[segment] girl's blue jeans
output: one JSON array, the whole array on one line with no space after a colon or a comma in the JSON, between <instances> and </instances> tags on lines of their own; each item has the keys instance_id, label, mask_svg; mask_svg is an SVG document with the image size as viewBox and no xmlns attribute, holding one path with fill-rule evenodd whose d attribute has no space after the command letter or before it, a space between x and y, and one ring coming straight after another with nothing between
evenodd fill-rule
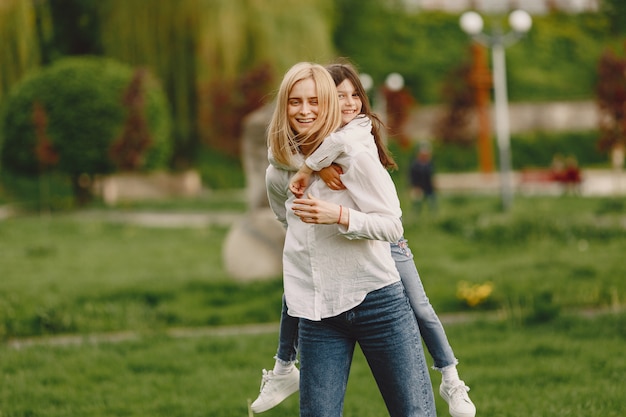
<instances>
[{"instance_id":1,"label":"girl's blue jeans","mask_svg":"<svg viewBox=\"0 0 626 417\"><path fill-rule=\"evenodd\" d=\"M443 327L426 294L413 259L413 255L404 238L395 244L391 244L391 252L394 259L411 306L418 322L421 335L428 350L433 359L435 368L439 370L448 366L457 364L458 362L449 343ZM288 315L284 295L280 325L279 344L276 359L285 362L295 362L297 357L298 343L298 319Z\"/></svg>"},{"instance_id":2,"label":"girl's blue jeans","mask_svg":"<svg viewBox=\"0 0 626 417\"><path fill-rule=\"evenodd\" d=\"M395 244L391 244L391 252L412 308L419 325L420 332L428 351L433 359L435 368L440 370L448 366L458 364L443 327L426 294L421 280L414 262L413 255L404 237Z\"/></svg>"},{"instance_id":3,"label":"girl's blue jeans","mask_svg":"<svg viewBox=\"0 0 626 417\"><path fill-rule=\"evenodd\" d=\"M391 417L432 417L436 415L433 391L422 347L418 326L401 283L398 282L369 293L361 304L337 316L317 321L299 319L300 382L300 417L339 417L343 415L344 398L355 347L358 343L370 367Z\"/></svg>"}]
</instances>

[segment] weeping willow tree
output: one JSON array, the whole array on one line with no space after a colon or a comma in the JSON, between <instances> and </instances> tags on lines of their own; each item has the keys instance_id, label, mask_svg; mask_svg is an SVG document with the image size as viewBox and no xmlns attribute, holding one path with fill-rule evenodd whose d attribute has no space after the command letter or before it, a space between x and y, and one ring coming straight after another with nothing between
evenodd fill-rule
<instances>
[{"instance_id":1,"label":"weeping willow tree","mask_svg":"<svg viewBox=\"0 0 626 417\"><path fill-rule=\"evenodd\" d=\"M171 103L175 128L174 136L176 160L173 165L185 165L193 162L193 157L202 143L232 150L238 149L237 127L245 114L269 98L275 82L289 66L298 61L309 60L325 63L333 57L332 36L333 0L315 0L305 3L293 0L152 0L147 8L145 0L109 0L102 3L102 29L105 54L131 64L148 66L160 77Z\"/></svg>"},{"instance_id":2,"label":"weeping willow tree","mask_svg":"<svg viewBox=\"0 0 626 417\"><path fill-rule=\"evenodd\" d=\"M37 2L41 11L38 22L35 1L23 0L0 0L0 63L0 104L12 86L22 78L30 70L39 66L41 62L39 36L37 32L41 31L44 36L50 33L50 23L49 16L46 12L45 0Z\"/></svg>"},{"instance_id":3,"label":"weeping willow tree","mask_svg":"<svg viewBox=\"0 0 626 417\"><path fill-rule=\"evenodd\" d=\"M203 1L212 8L206 10L201 28L199 87L201 92L199 109L201 132L206 143L232 153L238 153L241 122L246 113L261 105L271 98L271 93L285 70L296 62L306 60L324 63L329 61L333 55L332 24L334 5L332 1L320 0L304 3L291 0L259 0Z\"/></svg>"},{"instance_id":4,"label":"weeping willow tree","mask_svg":"<svg viewBox=\"0 0 626 417\"><path fill-rule=\"evenodd\" d=\"M196 0L185 0L167 1L161 0L151 1L148 8L144 0L111 0L101 3L101 12L102 44L106 55L135 66L147 66L162 80L163 87L170 102L174 124L174 167L183 167L189 162L193 154L198 135L195 120L197 109L197 102L195 82L197 68L195 55L198 47L198 34L200 6Z\"/></svg>"}]
</instances>

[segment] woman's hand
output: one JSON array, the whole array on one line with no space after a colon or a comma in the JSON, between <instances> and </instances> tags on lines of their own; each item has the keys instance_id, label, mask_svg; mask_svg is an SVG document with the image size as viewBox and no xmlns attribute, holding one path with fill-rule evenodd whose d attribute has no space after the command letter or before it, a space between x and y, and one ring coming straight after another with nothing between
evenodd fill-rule
<instances>
[{"instance_id":1,"label":"woman's hand","mask_svg":"<svg viewBox=\"0 0 626 417\"><path fill-rule=\"evenodd\" d=\"M292 207L293 213L306 223L317 224L341 224L345 226L349 225L349 210L342 207L342 206L315 198L309 193L307 198L295 199Z\"/></svg>"},{"instance_id":2,"label":"woman's hand","mask_svg":"<svg viewBox=\"0 0 626 417\"><path fill-rule=\"evenodd\" d=\"M342 168L336 164L331 164L330 166L322 169L319 173L320 177L330 189L335 190L342 190L346 188L342 182L340 176L343 172Z\"/></svg>"}]
</instances>

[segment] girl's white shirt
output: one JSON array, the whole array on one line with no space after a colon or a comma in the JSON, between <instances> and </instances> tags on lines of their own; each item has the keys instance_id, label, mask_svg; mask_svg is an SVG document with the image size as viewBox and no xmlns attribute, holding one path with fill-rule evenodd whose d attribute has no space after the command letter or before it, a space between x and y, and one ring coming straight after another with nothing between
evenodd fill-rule
<instances>
[{"instance_id":1,"label":"girl's white shirt","mask_svg":"<svg viewBox=\"0 0 626 417\"><path fill-rule=\"evenodd\" d=\"M331 165L341 154L346 152L348 146L352 146L358 144L367 148L374 156L378 157L378 151L371 133L372 125L371 121L366 115L359 115L339 130L327 137L317 149L305 160L305 164L314 171L319 171Z\"/></svg>"},{"instance_id":2,"label":"girl's white shirt","mask_svg":"<svg viewBox=\"0 0 626 417\"><path fill-rule=\"evenodd\" d=\"M370 118L357 118L323 141L336 140L328 144L329 154L336 152L335 147L341 148L341 152L331 161L322 161L340 165L344 172L341 178L347 190L332 191L317 175L313 175L306 192L320 199L342 205L349 212L350 223L348 228L338 225L317 225L304 223L291 210L295 197L288 189L289 181L294 172L270 164L266 172L266 181L269 203L277 218L287 229L283 254L283 277L288 313L292 316L315 320L332 317L359 305L369 293L400 280L399 275L389 249L389 242L396 242L403 234L400 205L393 181L378 159L377 152L372 152L373 141Z\"/></svg>"}]
</instances>

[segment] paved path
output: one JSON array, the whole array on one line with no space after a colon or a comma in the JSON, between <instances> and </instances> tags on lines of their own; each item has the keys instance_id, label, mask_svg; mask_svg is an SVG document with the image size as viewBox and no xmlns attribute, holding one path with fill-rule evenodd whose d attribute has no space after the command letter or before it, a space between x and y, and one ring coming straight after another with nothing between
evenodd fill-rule
<instances>
[{"instance_id":1,"label":"paved path","mask_svg":"<svg viewBox=\"0 0 626 417\"><path fill-rule=\"evenodd\" d=\"M437 185L440 192L445 193L469 193L496 194L501 192L501 177L499 173L486 174L475 172L477 173L450 174L442 173L436 176ZM582 170L582 176L583 180L580 186L580 195L585 197L604 196L626 196L626 171L617 172L610 170ZM520 172L512 172L511 181L512 188L516 194L529 195L560 195L564 192L560 184L549 182L523 182Z\"/></svg>"},{"instance_id":2,"label":"paved path","mask_svg":"<svg viewBox=\"0 0 626 417\"><path fill-rule=\"evenodd\" d=\"M213 225L222 226L229 226L242 218L243 213L214 211L198 213L199 212L158 212L142 211L132 212L117 210L87 210L71 214L72 218L86 221L93 220L132 224L144 226L169 228L190 227L205 227Z\"/></svg>"},{"instance_id":3,"label":"paved path","mask_svg":"<svg viewBox=\"0 0 626 417\"><path fill-rule=\"evenodd\" d=\"M72 335L53 335L12 339L7 342L7 346L14 349L21 349L33 346L56 346L93 345L103 343L119 343L128 341L139 340L150 333L130 331L89 334L83 335L78 334ZM250 335L278 333L280 323L261 323L259 324L252 324L228 326L182 328L171 328L163 330L163 334L173 338L221 337L226 336ZM498 318L498 312L479 312L475 313L452 313L439 315L442 324L447 325L478 320L494 320Z\"/></svg>"},{"instance_id":4,"label":"paved path","mask_svg":"<svg viewBox=\"0 0 626 417\"><path fill-rule=\"evenodd\" d=\"M110 210L87 210L71 214L75 219L88 221L94 219L114 222L135 224L154 227L206 227L211 225L226 226L232 225L242 217L243 213L223 212L218 211L177 213L167 212L134 212L108 209ZM436 181L439 192L443 194L458 193L496 195L501 192L500 179L500 173L485 174L476 172L472 173L451 174L445 173L437 174ZM580 188L580 195L584 197L613 196L626 196L626 170L619 173L609 170L583 170L583 181ZM512 172L512 184L515 194L528 195L560 195L564 192L559 184L542 182L532 183L523 183L519 172ZM9 206L0 206L0 221L15 215L15 211Z\"/></svg>"},{"instance_id":5,"label":"paved path","mask_svg":"<svg viewBox=\"0 0 626 417\"><path fill-rule=\"evenodd\" d=\"M80 335L62 335L44 336L12 339L5 343L11 349L22 349L34 346L64 346L95 345L103 343L119 343L137 340L150 334L131 331L114 332ZM253 335L264 334L274 334L278 335L279 323L261 323L231 326L181 328L171 328L163 330L163 334L173 338L211 338L227 336ZM461 324L481 320L499 321L508 319L498 311L490 312L467 312L439 314L440 320L444 326ZM611 308L585 309L565 311L561 314L589 318L600 315L622 314L626 310L622 307L609 307Z\"/></svg>"}]
</instances>

